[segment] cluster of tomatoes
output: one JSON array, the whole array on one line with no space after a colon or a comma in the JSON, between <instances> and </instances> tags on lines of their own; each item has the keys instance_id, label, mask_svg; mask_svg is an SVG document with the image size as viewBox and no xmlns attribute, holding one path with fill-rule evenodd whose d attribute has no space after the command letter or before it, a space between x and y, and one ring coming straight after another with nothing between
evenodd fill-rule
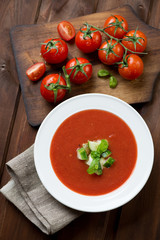
<instances>
[{"instance_id":1,"label":"cluster of tomatoes","mask_svg":"<svg viewBox=\"0 0 160 240\"><path fill-rule=\"evenodd\" d=\"M62 62L68 57L68 47L65 41L69 41L74 38L75 37L75 43L78 48L85 53L91 53L98 50L98 56L101 62L108 65L118 64L118 70L120 75L127 80L132 80L137 78L143 73L143 62L139 55L145 50L147 43L147 39L144 33L137 29L128 32L128 24L125 18L119 15L115 15L108 18L105 22L103 29L85 23L75 36L75 29L70 22L64 21L58 24L58 32L61 38L48 39L41 45L41 55L48 64L57 64ZM77 84L81 84L89 80L92 74L92 65L86 58L73 58L67 62L67 64L63 68L65 79L59 74L51 74L47 76L42 80L40 90L42 96L49 102L57 102L62 100L67 90L70 90L70 82ZM46 70L45 64L43 62L35 64L28 69L26 73L30 80L35 81L42 77ZM102 43L102 37L101 33L104 33L107 37L106 41Z\"/></svg>"}]
</instances>

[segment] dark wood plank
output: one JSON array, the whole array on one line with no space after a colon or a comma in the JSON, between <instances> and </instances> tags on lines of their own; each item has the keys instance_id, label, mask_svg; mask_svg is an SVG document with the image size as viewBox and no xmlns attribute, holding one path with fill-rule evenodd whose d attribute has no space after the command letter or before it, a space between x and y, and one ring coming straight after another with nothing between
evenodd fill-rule
<instances>
[{"instance_id":1,"label":"dark wood plank","mask_svg":"<svg viewBox=\"0 0 160 240\"><path fill-rule=\"evenodd\" d=\"M25 217L23 215L16 207L9 202L0 194L0 212L2 217L3 217L2 221L0 225L0 239L6 240L11 238L15 240L22 239L28 239L32 236L34 238L42 239L43 235L39 229L37 228ZM8 161L12 158L19 154L30 146L34 141L37 130L33 128L31 128L28 124L26 116L22 97L20 97L20 99L19 106L14 125L10 143L7 157L6 161ZM2 179L1 186L3 186L7 183L10 178L6 170L3 173L3 177Z\"/></svg>"},{"instance_id":2,"label":"dark wood plank","mask_svg":"<svg viewBox=\"0 0 160 240\"><path fill-rule=\"evenodd\" d=\"M55 234L56 239L59 240L69 239L72 240L79 240L86 239L90 240L99 239L104 239L105 234L106 230L106 226L108 222L108 216L110 215L103 213L95 213L91 214L85 214L72 223L70 224L62 230Z\"/></svg>"},{"instance_id":3,"label":"dark wood plank","mask_svg":"<svg viewBox=\"0 0 160 240\"><path fill-rule=\"evenodd\" d=\"M90 81L80 86L72 85L72 92L66 96L66 98L85 93L92 93L97 92L111 95L119 98L129 103L145 102L151 100L153 85L159 70L158 59L160 55L160 49L157 43L160 39L160 31L154 29L148 26L137 18L131 8L125 6L125 7L114 9L107 12L103 12L72 19L71 20L77 31L82 25L86 21L95 25L103 26L104 20L112 14L119 14L125 17L128 21L129 25L129 29L133 29L137 26L147 35L148 39L148 48L147 46L148 55L143 56L144 66L144 73L140 78L134 81L127 81L122 78L115 67L111 67L105 66L97 60L97 54L93 54L87 55L78 50L75 44L68 44L69 50L69 60L75 56L87 57L93 64L93 75ZM36 25L24 27L18 27L12 31L12 39L17 66L24 100L29 123L33 126L39 125L47 114L54 108L54 104L50 104L43 99L39 90L41 82L39 80L36 84L28 80L25 74L26 69L30 66L32 62L39 61L43 61L39 55L40 49L39 43L42 42L50 36L58 37L57 28L57 22L55 23L49 23L41 25ZM105 67L118 79L118 86L114 90L108 87L105 79L97 79L97 74L98 70ZM61 66L47 65L47 74L53 72L61 71ZM150 62L154 62L152 69L150 69ZM30 45L26 44L30 41Z\"/></svg>"},{"instance_id":4,"label":"dark wood plank","mask_svg":"<svg viewBox=\"0 0 160 240\"><path fill-rule=\"evenodd\" d=\"M160 198L159 190L160 178L159 172L160 170L160 163L159 159L160 153L159 143L160 139L160 107L159 109L160 101L160 75L157 79L154 89L154 96L151 102L143 106L140 112L142 116L148 125L152 135L154 143L155 153L154 164L152 172L150 177L147 183L144 188L139 195L128 204L123 207L118 230L117 235L117 240L121 239L125 240L132 239L142 240L140 239L150 240L148 239L156 240L160 239L160 204L159 206ZM148 23L154 27L160 27L159 22L159 17L160 1L153 1L147 19Z\"/></svg>"},{"instance_id":5,"label":"dark wood plank","mask_svg":"<svg viewBox=\"0 0 160 240\"><path fill-rule=\"evenodd\" d=\"M131 6L136 13L139 18L145 22L146 22L148 16L148 12L150 7L151 0L127 0L120 0L122 1L115 0L111 1L99 0L97 8L97 12L99 12L110 9L117 7L122 7L120 6L128 4L127 5Z\"/></svg>"},{"instance_id":6,"label":"dark wood plank","mask_svg":"<svg viewBox=\"0 0 160 240\"><path fill-rule=\"evenodd\" d=\"M1 87L0 102L0 129L4 129L4 131L1 131L0 146L1 146L0 151L0 179L2 174L9 141L16 112L16 107L19 100L19 95L20 91L19 86L19 82L17 76L14 58L13 57L9 34L10 28L18 24L25 24L34 23L35 17L39 3L39 1L37 0L33 3L32 1L17 1L12 0L8 1L4 1L1 5L0 12L0 28L1 48L0 71L0 83ZM30 11L30 6L31 2L32 2L32 11Z\"/></svg>"},{"instance_id":7,"label":"dark wood plank","mask_svg":"<svg viewBox=\"0 0 160 240\"><path fill-rule=\"evenodd\" d=\"M42 3L38 19L38 23L51 22L66 20L71 18L75 18L75 17L87 15L95 12L98 0L82 0L78 1L72 0L56 0L52 1L48 0L42 0Z\"/></svg>"},{"instance_id":8,"label":"dark wood plank","mask_svg":"<svg viewBox=\"0 0 160 240\"><path fill-rule=\"evenodd\" d=\"M160 5L159 1L154 0L152 1L151 2L148 14L147 20L147 24L148 24L153 27L156 28L160 29L160 13L159 15L160 9Z\"/></svg>"},{"instance_id":9,"label":"dark wood plank","mask_svg":"<svg viewBox=\"0 0 160 240\"><path fill-rule=\"evenodd\" d=\"M5 1L1 2L0 15L0 36L1 40L0 45L1 52L0 67L0 83L1 87L0 102L0 127L1 131L0 146L0 182L5 164L7 154L13 127L16 115L18 105L20 96L20 92L19 83L17 76L16 68L11 46L9 34L10 28L18 24L26 24L35 23L35 19L39 5L40 1L38 0L34 1L34 2L26 0L19 1L15 0L11 0L9 1ZM1 234L1 230L4 226L5 211L7 207L7 201L2 202L0 199L1 204L0 205L0 238L4 239ZM30 11L30 6L32 3L32 11ZM0 194L0 198L3 196Z\"/></svg>"}]
</instances>

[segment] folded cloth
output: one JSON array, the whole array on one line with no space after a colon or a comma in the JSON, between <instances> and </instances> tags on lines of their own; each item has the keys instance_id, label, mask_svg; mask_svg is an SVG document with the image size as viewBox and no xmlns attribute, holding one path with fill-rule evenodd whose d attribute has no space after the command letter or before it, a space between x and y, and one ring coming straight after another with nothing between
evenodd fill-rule
<instances>
[{"instance_id":1,"label":"folded cloth","mask_svg":"<svg viewBox=\"0 0 160 240\"><path fill-rule=\"evenodd\" d=\"M65 206L52 197L45 189L40 181L35 168L34 161L33 152L34 146L32 145L31 147L7 163L7 168L11 176L11 180L0 190L2 194L16 206L26 217L42 230L45 234L52 234L61 229L72 221L80 215L81 215L81 212L71 209Z\"/></svg>"}]
</instances>

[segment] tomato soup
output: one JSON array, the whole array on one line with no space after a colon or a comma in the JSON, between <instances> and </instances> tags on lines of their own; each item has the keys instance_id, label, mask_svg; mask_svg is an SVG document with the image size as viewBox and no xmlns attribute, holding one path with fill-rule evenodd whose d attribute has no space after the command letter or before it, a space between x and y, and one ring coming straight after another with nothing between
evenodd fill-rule
<instances>
[{"instance_id":1,"label":"tomato soup","mask_svg":"<svg viewBox=\"0 0 160 240\"><path fill-rule=\"evenodd\" d=\"M54 171L61 182L70 189L84 195L100 195L108 193L120 187L129 177L134 169L137 157L137 146L135 138L131 130L123 120L117 116L109 112L101 110L96 110L85 110L74 114L69 117L59 126L54 135L51 143L50 152L51 163ZM89 175L87 172L88 167L83 160L79 160L77 157L77 148L82 146L82 144L88 142L88 140L92 141L102 139L107 139L109 143L109 149L112 153L112 156L115 160L114 164L109 168L103 168L103 174L99 176L95 174Z\"/></svg>"}]
</instances>

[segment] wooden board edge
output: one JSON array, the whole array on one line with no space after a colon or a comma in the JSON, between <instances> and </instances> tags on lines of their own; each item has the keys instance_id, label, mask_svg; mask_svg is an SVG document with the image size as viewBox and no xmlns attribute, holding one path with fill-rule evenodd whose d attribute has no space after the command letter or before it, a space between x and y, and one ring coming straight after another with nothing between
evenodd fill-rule
<instances>
[{"instance_id":1,"label":"wooden board edge","mask_svg":"<svg viewBox=\"0 0 160 240\"><path fill-rule=\"evenodd\" d=\"M14 57L16 64L16 68L18 76L19 78L21 75L18 67L18 63L17 60L15 56L16 56L16 51L14 46L12 32L12 28L9 33L11 42L12 49L13 51ZM32 127L36 127L40 126L41 123L35 124L30 120L29 115L27 110L26 112L28 124L29 123ZM20 85L20 83L19 81L19 85L22 93L23 100L25 107L26 110L27 108L27 103L24 97L23 96L24 96L23 91ZM14 30L16 27L13 27ZM34 25L36 24L31 24ZM22 26L24 25L19 25Z\"/></svg>"}]
</instances>

